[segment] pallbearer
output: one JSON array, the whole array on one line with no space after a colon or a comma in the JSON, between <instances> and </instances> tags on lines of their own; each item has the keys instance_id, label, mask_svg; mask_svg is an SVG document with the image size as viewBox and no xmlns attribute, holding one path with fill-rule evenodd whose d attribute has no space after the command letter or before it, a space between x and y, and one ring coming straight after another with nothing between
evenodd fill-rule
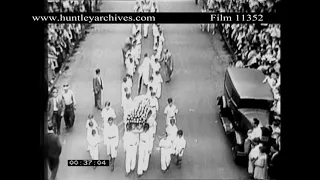
<instances>
[{"instance_id":1,"label":"pallbearer","mask_svg":"<svg viewBox=\"0 0 320 180\"><path fill-rule=\"evenodd\" d=\"M178 130L177 134L177 138L175 140L173 144L174 153L177 159L176 166L177 164L180 169L181 167L181 165L182 157L184 153L184 151L186 147L186 141L183 135L183 131L182 130Z\"/></svg>"},{"instance_id":2,"label":"pallbearer","mask_svg":"<svg viewBox=\"0 0 320 180\"><path fill-rule=\"evenodd\" d=\"M146 0L143 5L143 12L146 13L150 12L151 8L151 3ZM149 24L143 24L144 26L144 37L147 38L148 36L148 32Z\"/></svg>"},{"instance_id":3,"label":"pallbearer","mask_svg":"<svg viewBox=\"0 0 320 180\"><path fill-rule=\"evenodd\" d=\"M126 155L126 172L125 176L127 176L131 173L130 172L134 171L136 163L137 148L138 144L138 139L136 135L132 132L132 127L130 123L129 122L126 126L127 130L124 135L123 140L124 144L124 148Z\"/></svg>"},{"instance_id":4,"label":"pallbearer","mask_svg":"<svg viewBox=\"0 0 320 180\"><path fill-rule=\"evenodd\" d=\"M126 95L126 98L124 102L122 108L123 106L123 120L126 125L127 122L127 118L130 110L133 106L133 101L130 94L128 92Z\"/></svg>"},{"instance_id":5,"label":"pallbearer","mask_svg":"<svg viewBox=\"0 0 320 180\"><path fill-rule=\"evenodd\" d=\"M151 117L152 116L155 120L156 119L157 113L159 109L159 105L158 100L155 95L157 94L155 92L151 92L150 105L152 113Z\"/></svg>"},{"instance_id":6,"label":"pallbearer","mask_svg":"<svg viewBox=\"0 0 320 180\"><path fill-rule=\"evenodd\" d=\"M104 130L104 143L107 147L107 154L109 157L110 161L111 171L115 170L114 169L115 158L117 157L117 150L119 138L118 133L119 133L118 126L114 124L113 119L112 117L109 117L108 122L109 123L105 125Z\"/></svg>"},{"instance_id":7,"label":"pallbearer","mask_svg":"<svg viewBox=\"0 0 320 180\"><path fill-rule=\"evenodd\" d=\"M161 170L162 170L164 174L169 168L171 160L171 155L173 150L172 147L172 142L167 138L169 134L165 133L165 136L160 140L159 145L161 152Z\"/></svg>"},{"instance_id":8,"label":"pallbearer","mask_svg":"<svg viewBox=\"0 0 320 180\"><path fill-rule=\"evenodd\" d=\"M146 123L144 126L143 131L141 134L140 132L139 150L138 168L137 173L139 178L140 177L141 177L144 171L147 171L149 162L150 153L150 149L151 137L149 131L149 124Z\"/></svg>"}]
</instances>

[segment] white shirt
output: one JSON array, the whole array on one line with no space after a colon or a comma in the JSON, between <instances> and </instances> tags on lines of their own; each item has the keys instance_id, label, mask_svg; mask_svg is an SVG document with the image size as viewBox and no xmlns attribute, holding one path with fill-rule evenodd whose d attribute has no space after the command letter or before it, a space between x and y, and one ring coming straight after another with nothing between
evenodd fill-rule
<instances>
[{"instance_id":1,"label":"white shirt","mask_svg":"<svg viewBox=\"0 0 320 180\"><path fill-rule=\"evenodd\" d=\"M172 149L173 151L172 146L173 146L171 141L167 138L167 139L162 138L159 143L159 147L161 148L161 154L164 153L172 153Z\"/></svg>"},{"instance_id":2,"label":"white shirt","mask_svg":"<svg viewBox=\"0 0 320 180\"><path fill-rule=\"evenodd\" d=\"M164 111L164 114L166 114L168 118L175 117L175 116L178 112L178 110L174 104L170 107L170 105L167 105Z\"/></svg>"},{"instance_id":3,"label":"white shirt","mask_svg":"<svg viewBox=\"0 0 320 180\"><path fill-rule=\"evenodd\" d=\"M153 77L154 78L153 81L154 83L159 85L160 84L164 81L163 80L159 72L159 75L154 74Z\"/></svg>"},{"instance_id":4,"label":"white shirt","mask_svg":"<svg viewBox=\"0 0 320 180\"><path fill-rule=\"evenodd\" d=\"M262 145L263 144L258 144L260 145L257 145L250 151L249 156L250 159L254 159L258 157L260 154L259 146L260 148Z\"/></svg>"},{"instance_id":5,"label":"white shirt","mask_svg":"<svg viewBox=\"0 0 320 180\"><path fill-rule=\"evenodd\" d=\"M97 134L94 135L96 136L92 136L92 133L91 136L88 137L88 141L90 148L97 148L97 146L100 142L101 140L100 136Z\"/></svg>"},{"instance_id":6,"label":"white shirt","mask_svg":"<svg viewBox=\"0 0 320 180\"><path fill-rule=\"evenodd\" d=\"M118 137L119 132L118 127L117 125L113 124L110 126L108 123L106 126L105 124L104 131L104 143L107 144L111 141L115 142L116 143L115 146L119 145L118 144L118 142L119 138L118 140L119 135Z\"/></svg>"},{"instance_id":7,"label":"white shirt","mask_svg":"<svg viewBox=\"0 0 320 180\"><path fill-rule=\"evenodd\" d=\"M138 145L138 141L139 141L136 135L131 132L125 132L123 138L123 140L125 152L128 148L133 147Z\"/></svg>"},{"instance_id":8,"label":"white shirt","mask_svg":"<svg viewBox=\"0 0 320 180\"><path fill-rule=\"evenodd\" d=\"M174 141L176 139L177 135L178 129L175 123L173 126L170 124L166 127L166 131L168 135L168 138L172 141Z\"/></svg>"},{"instance_id":9,"label":"white shirt","mask_svg":"<svg viewBox=\"0 0 320 180\"><path fill-rule=\"evenodd\" d=\"M159 36L159 32L158 27L156 24L153 24L153 33L154 37L155 37Z\"/></svg>"},{"instance_id":10,"label":"white shirt","mask_svg":"<svg viewBox=\"0 0 320 180\"><path fill-rule=\"evenodd\" d=\"M89 125L90 120L88 119L86 123L87 134L87 138L89 142L90 136L92 136L92 130L95 130L96 131L96 135L100 134L98 132L98 125L94 119L91 119L91 120L93 124L93 125L91 128Z\"/></svg>"},{"instance_id":11,"label":"white shirt","mask_svg":"<svg viewBox=\"0 0 320 180\"><path fill-rule=\"evenodd\" d=\"M76 104L76 103L74 95L72 91L70 90L67 91L67 92L62 95L62 96L64 100L66 105L71 105L73 103L75 106Z\"/></svg>"},{"instance_id":12,"label":"white shirt","mask_svg":"<svg viewBox=\"0 0 320 180\"><path fill-rule=\"evenodd\" d=\"M159 110L159 106L158 99L155 97L151 97L150 100L150 107L153 108L154 108L158 111Z\"/></svg>"},{"instance_id":13,"label":"white shirt","mask_svg":"<svg viewBox=\"0 0 320 180\"><path fill-rule=\"evenodd\" d=\"M159 62L155 62L152 64L152 68L154 73L158 71L160 71L161 66Z\"/></svg>"},{"instance_id":14,"label":"white shirt","mask_svg":"<svg viewBox=\"0 0 320 180\"><path fill-rule=\"evenodd\" d=\"M134 107L133 105L133 101L131 97L127 98L124 99L123 107L124 111L126 111Z\"/></svg>"},{"instance_id":15,"label":"white shirt","mask_svg":"<svg viewBox=\"0 0 320 180\"><path fill-rule=\"evenodd\" d=\"M104 121L105 126L108 122L109 117L112 117L114 120L116 117L116 115L114 110L113 110L110 106L108 110L105 108L104 107L101 113L101 115Z\"/></svg>"},{"instance_id":16,"label":"white shirt","mask_svg":"<svg viewBox=\"0 0 320 180\"><path fill-rule=\"evenodd\" d=\"M186 141L183 135L181 138L177 137L174 141L173 143L174 149L178 150L179 151L179 155L182 156L183 154L183 150L181 153L181 150L186 148Z\"/></svg>"},{"instance_id":17,"label":"white shirt","mask_svg":"<svg viewBox=\"0 0 320 180\"><path fill-rule=\"evenodd\" d=\"M261 127L263 126L259 125L257 127L253 128L252 133L249 134L249 138L252 140L255 138L261 138L262 134L262 132Z\"/></svg>"}]
</instances>

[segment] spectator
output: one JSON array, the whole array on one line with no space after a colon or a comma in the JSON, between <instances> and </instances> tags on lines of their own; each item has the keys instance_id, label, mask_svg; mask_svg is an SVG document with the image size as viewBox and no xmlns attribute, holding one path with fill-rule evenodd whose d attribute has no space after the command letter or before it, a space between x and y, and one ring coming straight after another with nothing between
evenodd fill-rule
<instances>
[{"instance_id":1,"label":"spectator","mask_svg":"<svg viewBox=\"0 0 320 180\"><path fill-rule=\"evenodd\" d=\"M62 73L61 68L63 64L66 60L72 53L73 48L83 37L85 33L85 29L89 25L81 24L48 24L48 44L47 42L48 50L48 66L49 74L51 74L52 78L48 79L52 83L55 77L56 77L57 73ZM90 5L89 1L80 1L74 0L60 1L48 0L48 13L73 12L79 12L83 13L85 12L89 12L88 9L85 9L85 5Z\"/></svg>"}]
</instances>

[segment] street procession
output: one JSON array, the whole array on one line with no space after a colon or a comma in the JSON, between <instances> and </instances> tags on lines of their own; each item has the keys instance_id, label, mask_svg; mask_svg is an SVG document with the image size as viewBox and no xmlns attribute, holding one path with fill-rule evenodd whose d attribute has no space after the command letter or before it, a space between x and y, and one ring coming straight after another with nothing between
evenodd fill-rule
<instances>
[{"instance_id":1,"label":"street procession","mask_svg":"<svg viewBox=\"0 0 320 180\"><path fill-rule=\"evenodd\" d=\"M48 125L48 169L50 180L141 179L237 179L278 180L281 146L280 77L280 24L178 24L136 23L134 24L48 24L48 53L50 84L46 121ZM122 1L118 0L86 2L64 0L62 5L54 1L49 4L53 12L57 12L60 6L72 12L93 12L97 9L101 12L117 12L121 9L137 13L180 11L201 12L223 12L227 10L241 8L242 4L222 0L184 1L146 0ZM94 165L85 167L70 167L67 162L78 160L109 160L109 166ZM259 6L272 8L278 1L268 0L266 5L259 1L249 1L250 7L255 8Z\"/></svg>"}]
</instances>

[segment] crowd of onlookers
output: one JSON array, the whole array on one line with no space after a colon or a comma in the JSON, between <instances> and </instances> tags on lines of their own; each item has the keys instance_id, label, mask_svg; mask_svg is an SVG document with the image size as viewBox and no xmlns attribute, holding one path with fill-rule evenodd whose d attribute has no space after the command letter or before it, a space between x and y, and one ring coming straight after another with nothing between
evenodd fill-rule
<instances>
[{"instance_id":1,"label":"crowd of onlookers","mask_svg":"<svg viewBox=\"0 0 320 180\"><path fill-rule=\"evenodd\" d=\"M86 29L90 26L87 24L77 24L74 23L70 24L48 24L48 30L47 28L48 38L47 44L48 52L48 72L49 90L50 90L54 81L58 74L62 73L63 69L61 69L66 60L73 54L74 47L81 41L86 33ZM98 0L70 0L56 1L52 0L48 2L48 13L61 12L82 12L80 13L91 12L97 10Z\"/></svg>"},{"instance_id":2,"label":"crowd of onlookers","mask_svg":"<svg viewBox=\"0 0 320 180\"><path fill-rule=\"evenodd\" d=\"M208 11L219 12L224 12L233 13L231 12L238 13L276 13L279 8L279 2L281 2L281 0L203 0L203 5Z\"/></svg>"},{"instance_id":3,"label":"crowd of onlookers","mask_svg":"<svg viewBox=\"0 0 320 180\"><path fill-rule=\"evenodd\" d=\"M218 29L233 55L233 60L229 65L241 68L252 68L261 70L265 75L266 77L263 82L269 84L273 92L275 100L271 109L274 118L272 125L266 127L271 131L271 143L267 152L267 168L268 178L275 178L276 174L275 169L280 167L275 168L276 160L281 148L280 143L281 118L280 103L280 75L281 41L280 24L201 24L201 30L211 32L214 34ZM202 12L212 12L216 13L221 12L233 12L246 13L250 12L255 13L276 13L277 11L280 0L204 0L203 3ZM249 152L254 155L255 151L259 152L259 148L256 146L255 150ZM260 152L259 158L263 154L265 155L266 152L262 153Z\"/></svg>"}]
</instances>

